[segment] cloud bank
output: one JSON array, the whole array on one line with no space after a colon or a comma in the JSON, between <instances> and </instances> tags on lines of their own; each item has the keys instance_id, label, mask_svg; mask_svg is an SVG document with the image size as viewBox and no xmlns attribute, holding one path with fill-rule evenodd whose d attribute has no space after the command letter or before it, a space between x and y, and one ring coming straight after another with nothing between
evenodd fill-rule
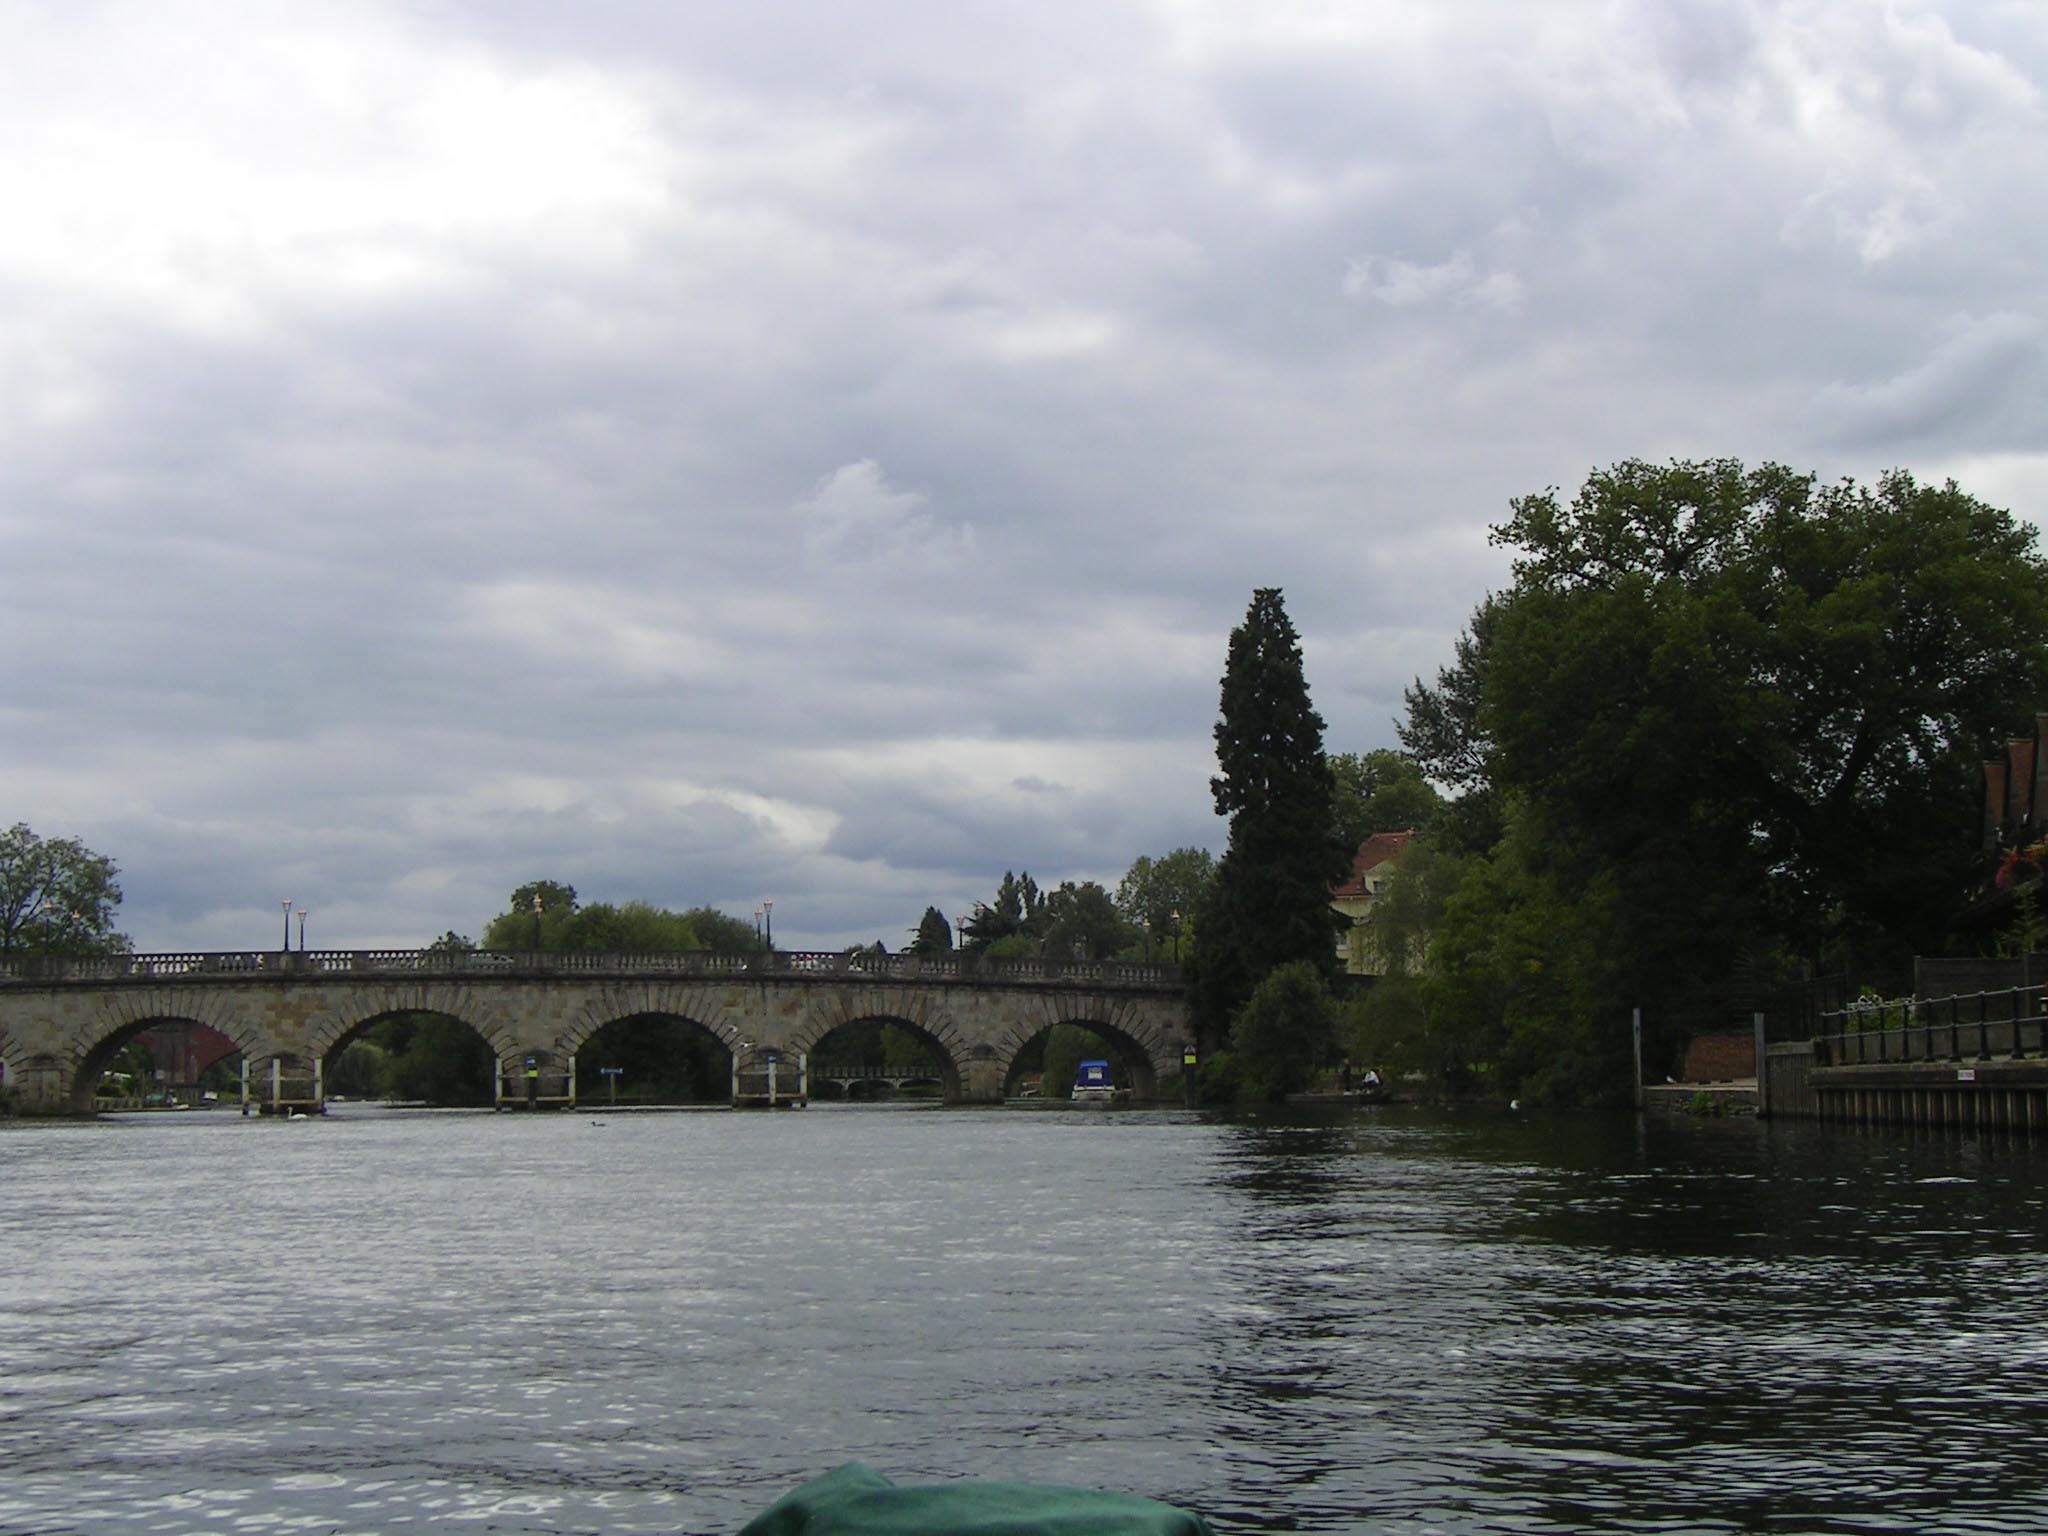
<instances>
[{"instance_id":1,"label":"cloud bank","mask_svg":"<svg viewBox=\"0 0 2048 1536\"><path fill-rule=\"evenodd\" d=\"M1335 749L1387 745L1404 683L1432 669L1505 563L1484 537L1508 500L1626 455L1771 457L1832 476L1906 465L2037 516L2048 484L2041 280L2048 15L1992 0L1384 5L1295 0L1254 8L1195 0L1034 7L652 5L109 0L89 7L14 7L0 67L0 498L0 817L83 838L124 866L124 924L144 947L267 945L284 896L311 907L315 945L397 944L479 927L522 879L563 878L590 897L774 909L786 943L900 942L928 903L955 913L1011 869L1112 882L1134 856L1222 838L1206 790L1223 642L1256 585L1284 587Z\"/></svg>"}]
</instances>

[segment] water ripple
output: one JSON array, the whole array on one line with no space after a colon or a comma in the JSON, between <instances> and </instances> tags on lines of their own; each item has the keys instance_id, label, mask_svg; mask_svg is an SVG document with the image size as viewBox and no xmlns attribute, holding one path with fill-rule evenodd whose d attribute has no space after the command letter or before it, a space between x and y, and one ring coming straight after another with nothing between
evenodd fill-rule
<instances>
[{"instance_id":1,"label":"water ripple","mask_svg":"<svg viewBox=\"0 0 2048 1536\"><path fill-rule=\"evenodd\" d=\"M0 1245L0 1536L247 1531L729 1532L794 1482L853 1457L904 1478L976 1475L1121 1487L1195 1506L1227 1530L1423 1533L2017 1531L2048 1527L2047 1159L2023 1145L1757 1127L1374 1111L1232 1124L1193 1116L824 1111L778 1116L411 1116L359 1110L292 1126L193 1115L1 1130L7 1241Z\"/></svg>"}]
</instances>

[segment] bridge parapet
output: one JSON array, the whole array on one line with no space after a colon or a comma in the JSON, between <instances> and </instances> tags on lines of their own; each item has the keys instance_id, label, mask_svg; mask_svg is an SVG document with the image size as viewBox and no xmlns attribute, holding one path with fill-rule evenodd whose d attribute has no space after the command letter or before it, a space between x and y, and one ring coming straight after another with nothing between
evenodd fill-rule
<instances>
[{"instance_id":1,"label":"bridge parapet","mask_svg":"<svg viewBox=\"0 0 2048 1536\"><path fill-rule=\"evenodd\" d=\"M1167 964L1040 958L992 959L970 953L880 955L869 952L539 952L374 949L141 953L90 958L10 957L0 963L0 984L101 984L131 980L297 975L428 975L460 978L527 976L657 976L691 978L881 979L988 986L1069 986L1156 991L1181 987L1179 967Z\"/></svg>"}]
</instances>

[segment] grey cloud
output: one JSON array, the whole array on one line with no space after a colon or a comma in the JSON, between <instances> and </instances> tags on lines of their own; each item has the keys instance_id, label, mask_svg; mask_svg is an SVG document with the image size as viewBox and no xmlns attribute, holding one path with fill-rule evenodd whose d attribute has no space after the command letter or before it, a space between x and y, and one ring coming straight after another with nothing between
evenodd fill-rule
<instances>
[{"instance_id":1,"label":"grey cloud","mask_svg":"<svg viewBox=\"0 0 2048 1536\"><path fill-rule=\"evenodd\" d=\"M1816 398L1816 413L1840 441L1862 447L1889 447L1940 441L1965 447L1980 444L2038 449L2048 445L2048 353L2044 353L2044 322L2040 317L2007 313L1955 321L1951 334L1915 363L1894 375L1864 383L1831 382Z\"/></svg>"},{"instance_id":2,"label":"grey cloud","mask_svg":"<svg viewBox=\"0 0 2048 1536\"><path fill-rule=\"evenodd\" d=\"M1388 19L1335 7L1321 41L1256 8L797 7L497 4L351 9L367 78L511 80L603 104L620 166L476 161L493 197L457 218L399 203L309 204L287 222L185 232L220 282L211 309L101 250L74 276L1 258L0 510L5 814L106 847L128 870L129 926L145 943L258 942L280 896L312 901L316 936L394 942L480 926L517 881L547 873L598 897L778 907L778 939L892 941L924 908L985 898L1004 868L1111 881L1136 854L1221 839L1206 792L1223 643L1256 584L1285 588L1335 748L1387 745L1407 678L1431 672L1506 559L1483 538L1509 499L1626 455L1730 453L1864 475L1913 456L2010 455L2020 483L2048 492L2040 440L2040 91L2048 40L2000 7L1728 6L1475 6ZM351 128L231 73L197 91L288 122L358 197ZM51 19L47 42L98 87L110 135L139 132L159 104ZM535 225L530 188L557 188L570 212ZM631 182L612 203L577 198L600 170ZM347 280L382 251L397 277ZM237 24L276 31L292 19L252 9Z\"/></svg>"}]
</instances>

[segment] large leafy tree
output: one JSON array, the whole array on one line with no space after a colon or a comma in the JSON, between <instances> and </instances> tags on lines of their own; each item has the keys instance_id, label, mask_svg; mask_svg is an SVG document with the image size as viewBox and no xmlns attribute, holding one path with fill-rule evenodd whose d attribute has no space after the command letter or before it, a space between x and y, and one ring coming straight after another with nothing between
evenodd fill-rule
<instances>
[{"instance_id":1,"label":"large leafy tree","mask_svg":"<svg viewBox=\"0 0 2048 1536\"><path fill-rule=\"evenodd\" d=\"M1511 832L1479 878L1526 893L1547 918L1517 930L1545 952L1524 957L1556 987L1577 993L1557 1014L1594 1006L1617 1018L1629 1001L1673 1009L1778 949L1829 957L1934 945L1973 856L1977 762L2048 694L2048 576L2031 528L1949 484L1926 487L1904 473L1826 486L1783 467L1714 460L1658 466L1632 460L1595 474L1569 504L1550 492L1518 499L1494 537L1517 551L1511 587L1487 600L1438 683L1411 689L1404 741L1433 778L1461 789Z\"/></svg>"},{"instance_id":2,"label":"large leafy tree","mask_svg":"<svg viewBox=\"0 0 2048 1536\"><path fill-rule=\"evenodd\" d=\"M719 953L735 954L760 952L767 948L765 937L749 920L734 916L707 905L701 905L677 914L694 932L698 946Z\"/></svg>"},{"instance_id":3,"label":"large leafy tree","mask_svg":"<svg viewBox=\"0 0 2048 1536\"><path fill-rule=\"evenodd\" d=\"M511 893L507 910L492 919L486 926L480 943L483 949L521 951L565 948L561 940L563 926L580 906L574 886L547 880L535 880L520 885Z\"/></svg>"},{"instance_id":4,"label":"large leafy tree","mask_svg":"<svg viewBox=\"0 0 2048 1536\"><path fill-rule=\"evenodd\" d=\"M1257 589L1244 621L1230 637L1215 735L1219 772L1210 782L1217 812L1230 820L1228 842L1209 901L1197 924L1192 1001L1197 1027L1210 1047L1219 1041L1237 1012L1268 973L1299 960L1321 976L1333 972L1335 919L1328 892L1345 867L1343 853L1332 834L1332 775L1323 751L1323 722L1311 704L1297 635L1277 588Z\"/></svg>"},{"instance_id":5,"label":"large leafy tree","mask_svg":"<svg viewBox=\"0 0 2048 1536\"><path fill-rule=\"evenodd\" d=\"M603 953L676 953L706 948L690 914L672 912L640 900L617 904L602 902L581 906L556 929L554 948Z\"/></svg>"},{"instance_id":6,"label":"large leafy tree","mask_svg":"<svg viewBox=\"0 0 2048 1536\"><path fill-rule=\"evenodd\" d=\"M580 903L573 886L551 881L534 881L521 886L510 897L507 910L489 920L480 943L485 950L667 953L702 950L743 954L761 949L764 941L751 923L705 906L678 912L643 901Z\"/></svg>"},{"instance_id":7,"label":"large leafy tree","mask_svg":"<svg viewBox=\"0 0 2048 1536\"><path fill-rule=\"evenodd\" d=\"M1329 759L1333 777L1333 811L1338 845L1352 850L1374 833L1407 830L1424 830L1434 825L1443 807L1443 797L1429 782L1415 758L1405 751L1379 749L1360 754L1335 754Z\"/></svg>"},{"instance_id":8,"label":"large leafy tree","mask_svg":"<svg viewBox=\"0 0 2048 1536\"><path fill-rule=\"evenodd\" d=\"M1141 856L1134 861L1119 884L1115 896L1118 909L1128 923L1148 933L1153 946L1168 946L1207 900L1216 875L1216 860L1209 850L1192 846L1177 848L1159 857Z\"/></svg>"},{"instance_id":9,"label":"large leafy tree","mask_svg":"<svg viewBox=\"0 0 2048 1536\"><path fill-rule=\"evenodd\" d=\"M1044 898L1042 909L1043 927L1042 938L1047 954L1082 959L1098 959L1114 955L1131 943L1133 935L1109 893L1095 881L1076 883L1067 880Z\"/></svg>"},{"instance_id":10,"label":"large leafy tree","mask_svg":"<svg viewBox=\"0 0 2048 1536\"><path fill-rule=\"evenodd\" d=\"M44 838L20 822L0 833L0 956L27 954L37 956L77 957L126 952L131 946L127 938L113 929L114 910L122 899L116 864L73 838Z\"/></svg>"}]
</instances>

